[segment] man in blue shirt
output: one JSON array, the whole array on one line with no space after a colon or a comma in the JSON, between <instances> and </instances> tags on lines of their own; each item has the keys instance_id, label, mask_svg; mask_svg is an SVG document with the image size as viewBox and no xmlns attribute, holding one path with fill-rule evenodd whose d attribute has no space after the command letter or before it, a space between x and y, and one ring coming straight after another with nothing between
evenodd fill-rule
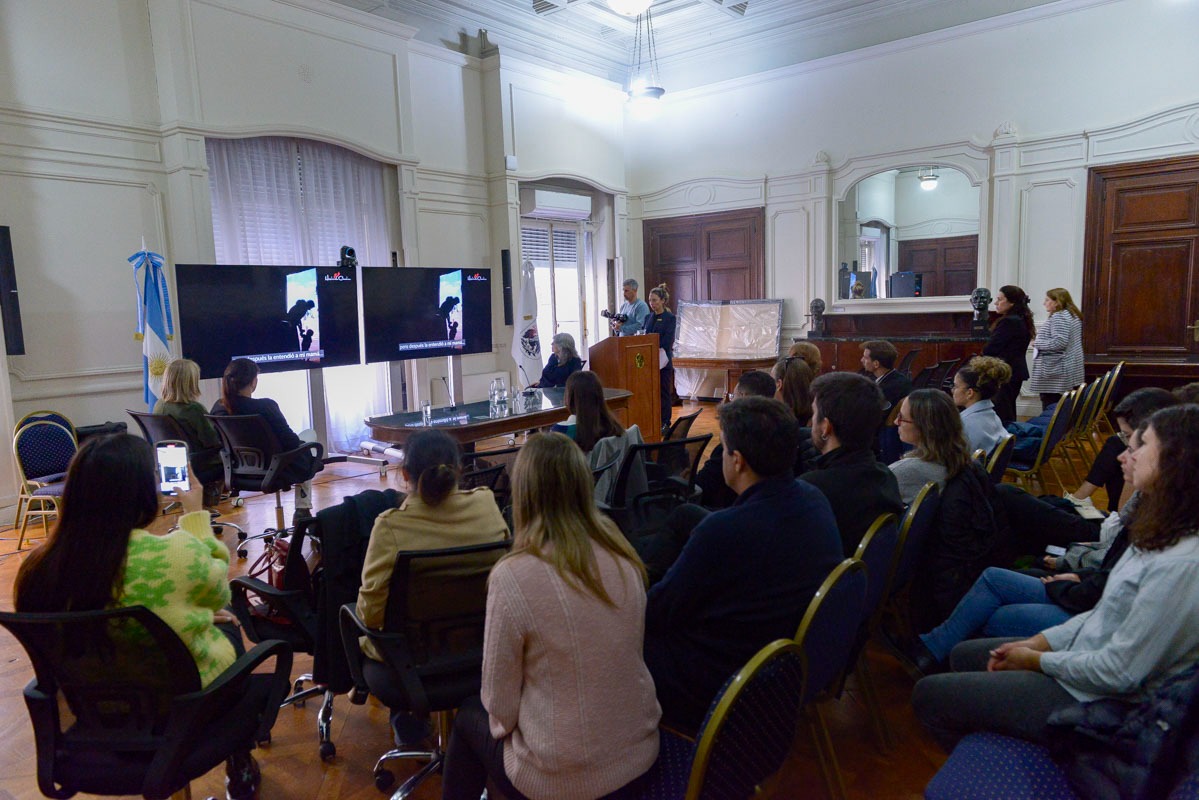
<instances>
[{"instance_id":1,"label":"man in blue shirt","mask_svg":"<svg viewBox=\"0 0 1199 800\"><path fill-rule=\"evenodd\" d=\"M613 322L614 332L621 336L627 336L640 334L644 327L645 321L650 315L650 310L646 302L638 298L639 283L631 278L623 282L623 294L625 301L620 308L618 313L628 317L627 321L620 323Z\"/></svg>"},{"instance_id":2,"label":"man in blue shirt","mask_svg":"<svg viewBox=\"0 0 1199 800\"><path fill-rule=\"evenodd\" d=\"M648 594L644 653L666 721L695 731L720 687L762 647L779 638L793 638L807 606L824 579L843 558L836 523L829 502L817 488L794 478L792 470L799 442L795 417L780 401L748 396L719 407L724 480L738 496L732 507L708 514L692 533L677 560Z\"/></svg>"}]
</instances>

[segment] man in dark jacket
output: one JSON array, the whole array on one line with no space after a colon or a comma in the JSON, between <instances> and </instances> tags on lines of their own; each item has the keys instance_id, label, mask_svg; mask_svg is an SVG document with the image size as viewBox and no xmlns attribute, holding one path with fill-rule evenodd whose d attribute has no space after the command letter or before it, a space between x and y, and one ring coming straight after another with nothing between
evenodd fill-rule
<instances>
[{"instance_id":1,"label":"man in dark jacket","mask_svg":"<svg viewBox=\"0 0 1199 800\"><path fill-rule=\"evenodd\" d=\"M676 562L648 593L644 653L666 720L691 730L697 729L721 685L763 646L779 638L792 638L814 593L842 557L832 509L818 490L793 478L792 467L799 438L793 415L780 401L751 396L721 406L718 412L723 448L722 461L726 482L739 495L732 507L706 515L690 536Z\"/></svg>"},{"instance_id":2,"label":"man in dark jacket","mask_svg":"<svg viewBox=\"0 0 1199 800\"><path fill-rule=\"evenodd\" d=\"M725 482L722 465L723 446L718 443L696 476L696 484L702 491L702 505L711 509L726 508L735 502L737 495ZM742 374L734 390L734 399L755 396L769 398L773 397L776 389L775 381L769 373L759 370L752 370Z\"/></svg>"},{"instance_id":3,"label":"man in dark jacket","mask_svg":"<svg viewBox=\"0 0 1199 800\"><path fill-rule=\"evenodd\" d=\"M811 440L821 454L816 460L814 469L801 475L801 479L815 485L829 500L836 518L845 556L852 556L869 527L880 514L888 513L903 514L904 508L894 474L876 459L872 449L876 431L883 421L884 397L876 384L864 376L843 372L833 372L821 376L812 383L813 417Z\"/></svg>"}]
</instances>

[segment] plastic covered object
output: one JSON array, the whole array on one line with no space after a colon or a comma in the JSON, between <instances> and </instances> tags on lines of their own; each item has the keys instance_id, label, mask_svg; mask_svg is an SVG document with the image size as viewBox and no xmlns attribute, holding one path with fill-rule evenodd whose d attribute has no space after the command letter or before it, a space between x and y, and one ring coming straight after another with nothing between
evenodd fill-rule
<instances>
[{"instance_id":1,"label":"plastic covered object","mask_svg":"<svg viewBox=\"0 0 1199 800\"><path fill-rule=\"evenodd\" d=\"M783 300L756 300L680 302L677 312L677 326L674 356L688 358L760 358L778 355L782 323Z\"/></svg>"}]
</instances>

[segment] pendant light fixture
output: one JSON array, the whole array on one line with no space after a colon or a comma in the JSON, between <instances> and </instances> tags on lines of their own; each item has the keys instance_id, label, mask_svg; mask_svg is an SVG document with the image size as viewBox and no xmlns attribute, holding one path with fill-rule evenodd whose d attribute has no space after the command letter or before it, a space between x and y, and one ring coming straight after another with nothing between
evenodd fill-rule
<instances>
[{"instance_id":1,"label":"pendant light fixture","mask_svg":"<svg viewBox=\"0 0 1199 800\"><path fill-rule=\"evenodd\" d=\"M918 177L921 189L928 191L934 190L938 182L938 176L931 167L919 170Z\"/></svg>"},{"instance_id":2,"label":"pendant light fixture","mask_svg":"<svg viewBox=\"0 0 1199 800\"><path fill-rule=\"evenodd\" d=\"M628 92L629 102L639 104L651 104L659 100L665 94L665 89L660 85L652 20L652 11L646 7L644 14L637 15L635 40L630 67Z\"/></svg>"}]
</instances>

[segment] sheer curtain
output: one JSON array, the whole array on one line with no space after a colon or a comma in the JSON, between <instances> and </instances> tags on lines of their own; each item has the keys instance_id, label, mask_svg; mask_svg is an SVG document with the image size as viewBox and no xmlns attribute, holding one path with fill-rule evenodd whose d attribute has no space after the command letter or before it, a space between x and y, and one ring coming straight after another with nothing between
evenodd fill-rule
<instances>
[{"instance_id":1,"label":"sheer curtain","mask_svg":"<svg viewBox=\"0 0 1199 800\"><path fill-rule=\"evenodd\" d=\"M335 265L343 245L355 247L360 264L385 266L390 261L382 164L339 147L314 141L279 137L260 137L230 140L208 138L206 144L212 200L214 237L218 264ZM324 373L327 444L332 451L351 452L368 433L363 418L387 411L387 364L327 368ZM262 393L278 401L290 424L298 430L312 426L305 372L266 374L261 378Z\"/></svg>"}]
</instances>

